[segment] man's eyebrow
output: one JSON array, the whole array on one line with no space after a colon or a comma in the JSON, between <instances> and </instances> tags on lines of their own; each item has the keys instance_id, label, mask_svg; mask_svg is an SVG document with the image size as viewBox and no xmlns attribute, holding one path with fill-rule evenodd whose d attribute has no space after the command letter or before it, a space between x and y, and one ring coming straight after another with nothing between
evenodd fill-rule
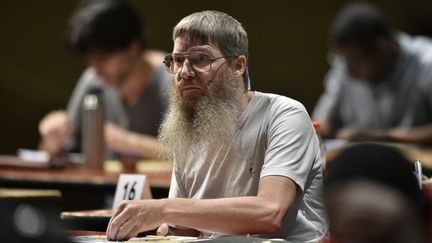
<instances>
[{"instance_id":1,"label":"man's eyebrow","mask_svg":"<svg viewBox=\"0 0 432 243\"><path fill-rule=\"evenodd\" d=\"M209 45L201 45L199 46L194 46L189 48L188 51L188 52L192 51L201 50L205 50L210 51L214 49L215 48L213 48Z\"/></svg>"}]
</instances>

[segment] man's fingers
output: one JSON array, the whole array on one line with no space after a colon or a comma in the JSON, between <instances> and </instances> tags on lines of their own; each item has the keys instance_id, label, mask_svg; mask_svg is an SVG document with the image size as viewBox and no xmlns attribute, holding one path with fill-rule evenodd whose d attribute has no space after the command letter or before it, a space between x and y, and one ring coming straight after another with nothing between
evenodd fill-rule
<instances>
[{"instance_id":1,"label":"man's fingers","mask_svg":"<svg viewBox=\"0 0 432 243\"><path fill-rule=\"evenodd\" d=\"M114 212L112 216L112 218L113 218L118 215L122 212L123 212L126 207L128 203L128 201L122 201L117 207L114 211Z\"/></svg>"},{"instance_id":2,"label":"man's fingers","mask_svg":"<svg viewBox=\"0 0 432 243\"><path fill-rule=\"evenodd\" d=\"M136 221L132 219L127 220L124 224L120 226L117 233L116 240L127 240L138 234L136 233L135 235L135 233L137 226Z\"/></svg>"},{"instance_id":3,"label":"man's fingers","mask_svg":"<svg viewBox=\"0 0 432 243\"><path fill-rule=\"evenodd\" d=\"M124 202L118 206L110 220L108 225L106 234L107 238L112 239L110 240L115 240L120 226L126 221L128 217L125 216L127 210L125 210L127 204L128 203Z\"/></svg>"},{"instance_id":4,"label":"man's fingers","mask_svg":"<svg viewBox=\"0 0 432 243\"><path fill-rule=\"evenodd\" d=\"M169 225L166 223L162 223L164 224L161 224L158 228L156 232L157 235L162 236L166 236L168 234L169 230Z\"/></svg>"}]
</instances>

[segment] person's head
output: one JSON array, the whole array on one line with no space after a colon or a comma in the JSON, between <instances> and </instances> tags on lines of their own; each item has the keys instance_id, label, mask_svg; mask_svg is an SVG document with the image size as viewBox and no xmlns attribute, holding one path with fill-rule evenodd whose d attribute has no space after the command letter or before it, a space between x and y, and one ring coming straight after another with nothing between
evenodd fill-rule
<instances>
[{"instance_id":1,"label":"person's head","mask_svg":"<svg viewBox=\"0 0 432 243\"><path fill-rule=\"evenodd\" d=\"M241 104L248 87L247 67L248 45L247 33L239 21L224 13L216 11L205 11L192 14L182 19L175 27L173 31L173 39L174 45L172 54L166 56L165 63L169 72L174 74L174 81L171 89L170 108L162 125L161 134L162 143L172 151L189 145L178 141L183 140L198 144L201 139L207 141L206 143L218 143L230 136L234 130L236 121L241 111ZM212 142L208 141L211 136Z\"/></svg>"},{"instance_id":2,"label":"person's head","mask_svg":"<svg viewBox=\"0 0 432 243\"><path fill-rule=\"evenodd\" d=\"M394 64L398 50L398 46L394 36L394 32L390 26L386 18L377 8L372 5L364 3L353 3L344 7L337 15L333 21L330 32L332 48L335 53L343 56L346 62L347 68L350 74L354 77L371 82L376 82L381 80L387 76Z\"/></svg>"},{"instance_id":3,"label":"person's head","mask_svg":"<svg viewBox=\"0 0 432 243\"><path fill-rule=\"evenodd\" d=\"M109 84L115 87L120 87L129 76L132 69L141 56L142 52L146 47L146 38L142 20L139 14L129 5L125 1L117 0L87 0L80 3L70 20L67 41L68 46L82 57L86 63L94 68L98 74Z\"/></svg>"},{"instance_id":4,"label":"person's head","mask_svg":"<svg viewBox=\"0 0 432 243\"><path fill-rule=\"evenodd\" d=\"M327 170L324 179L324 187L325 191L324 196L326 204L335 194L333 193L345 185L349 185L354 182L361 181L372 183L389 189L401 195L412 206L417 218L421 219L424 227L428 222L428 217L427 200L420 190L417 180L414 174L414 164L408 160L395 148L376 143L359 143L343 149L338 155L327 163Z\"/></svg>"},{"instance_id":5,"label":"person's head","mask_svg":"<svg viewBox=\"0 0 432 243\"><path fill-rule=\"evenodd\" d=\"M397 190L372 182L364 180L359 180L343 184L337 187L333 187L326 197L326 210L330 226L330 234L325 243L403 243L407 242L414 243L420 243L425 242L426 236L422 222L407 199L400 194Z\"/></svg>"}]
</instances>

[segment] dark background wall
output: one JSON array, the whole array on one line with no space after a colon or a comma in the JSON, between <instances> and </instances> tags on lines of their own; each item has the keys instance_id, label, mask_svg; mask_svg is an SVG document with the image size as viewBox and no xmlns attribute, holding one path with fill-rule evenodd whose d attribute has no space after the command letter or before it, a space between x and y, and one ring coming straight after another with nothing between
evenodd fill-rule
<instances>
[{"instance_id":1,"label":"dark background wall","mask_svg":"<svg viewBox=\"0 0 432 243\"><path fill-rule=\"evenodd\" d=\"M223 11L233 16L243 23L248 32L250 44L250 66L253 89L285 95L301 101L310 113L322 90L322 80L328 67L326 60L328 39L327 32L331 19L339 8L348 1L330 0L275 1L271 0L252 1L232 0L206 1L170 0L148 1L129 0L145 16L150 36L150 47L170 51L172 47L171 30L180 19L192 12L210 9ZM66 23L76 3L72 0L43 0L39 1L7 0L0 2L0 153L15 153L18 147L35 148L39 139L37 127L39 121L48 111L64 108L74 85L84 67L76 57L66 51L64 44L64 36ZM396 28L412 34L432 35L432 1L411 0L372 1L382 9Z\"/></svg>"}]
</instances>

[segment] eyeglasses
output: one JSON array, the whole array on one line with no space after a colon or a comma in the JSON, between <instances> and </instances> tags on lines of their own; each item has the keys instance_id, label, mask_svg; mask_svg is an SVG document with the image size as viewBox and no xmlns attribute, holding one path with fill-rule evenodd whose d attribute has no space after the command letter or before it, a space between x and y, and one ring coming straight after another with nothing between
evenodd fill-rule
<instances>
[{"instance_id":1,"label":"eyeglasses","mask_svg":"<svg viewBox=\"0 0 432 243\"><path fill-rule=\"evenodd\" d=\"M186 59L187 59L189 63L196 72L207 72L211 70L211 64L215 61L222 58L228 58L234 56L223 56L212 58L206 53L200 52L193 52L189 53L173 53L166 56L163 62L165 64L167 71L173 74L177 73L181 70Z\"/></svg>"}]
</instances>

